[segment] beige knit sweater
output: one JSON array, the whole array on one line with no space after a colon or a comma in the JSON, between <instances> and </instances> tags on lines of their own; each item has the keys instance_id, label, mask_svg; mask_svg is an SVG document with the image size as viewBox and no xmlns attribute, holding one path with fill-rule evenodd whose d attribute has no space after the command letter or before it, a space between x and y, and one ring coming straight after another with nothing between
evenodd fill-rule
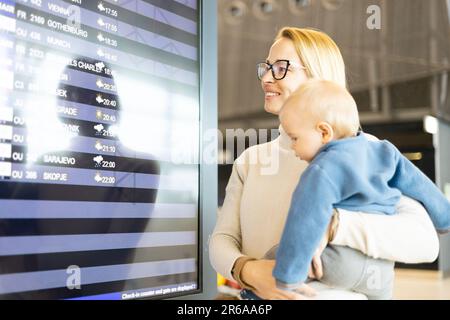
<instances>
[{"instance_id":1,"label":"beige knit sweater","mask_svg":"<svg viewBox=\"0 0 450 320\"><path fill-rule=\"evenodd\" d=\"M290 203L291 196L307 163L298 159L290 148L290 139L280 127L280 136L274 141L249 148L235 161L232 173L226 189L226 196L223 206L219 211L216 227L210 239L209 246L210 261L217 272L232 280L231 270L237 258L244 255L260 258L280 240ZM439 241L432 223L423 207L417 202L403 196L397 207L397 215L389 216L340 211L340 221L338 231L332 244L348 246L361 251L370 256L407 263L431 262L436 259L439 249Z\"/></svg>"}]
</instances>

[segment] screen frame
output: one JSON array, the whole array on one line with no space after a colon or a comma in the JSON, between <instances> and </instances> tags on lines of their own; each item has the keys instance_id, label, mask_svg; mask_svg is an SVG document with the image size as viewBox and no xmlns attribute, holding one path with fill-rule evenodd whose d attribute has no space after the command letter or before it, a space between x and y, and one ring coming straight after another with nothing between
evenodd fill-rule
<instances>
[{"instance_id":1,"label":"screen frame","mask_svg":"<svg viewBox=\"0 0 450 320\"><path fill-rule=\"evenodd\" d=\"M211 132L217 133L218 123L218 49L217 0L198 0L199 13L200 53L199 57L200 63L200 139L199 143L200 147L199 204L199 232L198 236L199 242L198 263L199 289L191 293L167 299L182 300L211 300L217 296L217 274L210 264L208 246L209 238L213 231L215 224L218 205L218 172L217 163L206 163L203 158L205 147L203 137L210 136ZM213 153L217 155L217 143L212 146L208 146L209 153L213 148Z\"/></svg>"},{"instance_id":2,"label":"screen frame","mask_svg":"<svg viewBox=\"0 0 450 320\"><path fill-rule=\"evenodd\" d=\"M143 299L213 299L217 294L217 274L209 262L208 245L209 237L213 231L216 219L217 203L218 178L217 161L205 162L203 156L207 145L208 152L217 155L217 144L205 145L212 141L205 141L204 137L211 137L211 131L217 136L218 113L217 109L218 93L218 85L217 76L218 72L217 51L217 0L197 0L198 6L198 20L199 47L198 51L199 67L199 157L198 223L198 259L197 263L198 283L197 289L166 296Z\"/></svg>"}]
</instances>

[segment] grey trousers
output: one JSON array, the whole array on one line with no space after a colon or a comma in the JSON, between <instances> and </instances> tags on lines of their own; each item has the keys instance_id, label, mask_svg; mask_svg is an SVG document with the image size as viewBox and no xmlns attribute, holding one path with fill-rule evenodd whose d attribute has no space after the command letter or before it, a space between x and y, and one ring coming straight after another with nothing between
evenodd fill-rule
<instances>
[{"instance_id":1,"label":"grey trousers","mask_svg":"<svg viewBox=\"0 0 450 320\"><path fill-rule=\"evenodd\" d=\"M320 281L326 285L335 288L353 291L366 295L369 300L390 300L393 296L394 274L394 262L385 260L371 258L356 250L347 247L339 246L328 246L321 256L324 276ZM275 256L277 247L273 247L265 256L266 259L275 259Z\"/></svg>"}]
</instances>

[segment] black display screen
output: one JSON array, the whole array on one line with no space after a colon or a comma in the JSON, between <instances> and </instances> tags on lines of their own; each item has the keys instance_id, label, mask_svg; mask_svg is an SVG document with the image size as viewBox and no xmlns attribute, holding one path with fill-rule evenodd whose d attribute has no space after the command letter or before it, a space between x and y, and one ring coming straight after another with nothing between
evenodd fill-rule
<instances>
[{"instance_id":1,"label":"black display screen","mask_svg":"<svg viewBox=\"0 0 450 320\"><path fill-rule=\"evenodd\" d=\"M159 298L192 293L199 289L199 164L199 3L195 0L16 0L0 0L0 299L114 299Z\"/></svg>"}]
</instances>

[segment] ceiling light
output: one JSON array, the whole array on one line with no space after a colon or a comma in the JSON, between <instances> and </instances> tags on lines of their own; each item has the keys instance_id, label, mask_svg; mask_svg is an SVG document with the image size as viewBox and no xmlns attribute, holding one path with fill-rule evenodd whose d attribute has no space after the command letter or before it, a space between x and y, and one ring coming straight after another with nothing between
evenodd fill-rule
<instances>
[{"instance_id":1,"label":"ceiling light","mask_svg":"<svg viewBox=\"0 0 450 320\"><path fill-rule=\"evenodd\" d=\"M299 14L305 12L306 10L307 9L311 7L312 1L313 0L288 0L288 5L291 12L295 14Z\"/></svg>"},{"instance_id":2,"label":"ceiling light","mask_svg":"<svg viewBox=\"0 0 450 320\"><path fill-rule=\"evenodd\" d=\"M273 13L277 10L278 6L276 1L272 0L255 0L253 4L253 11L256 17L263 19L266 19L272 16Z\"/></svg>"},{"instance_id":3,"label":"ceiling light","mask_svg":"<svg viewBox=\"0 0 450 320\"><path fill-rule=\"evenodd\" d=\"M424 131L430 134L437 134L438 132L438 121L435 117L431 116L425 116L424 119Z\"/></svg>"},{"instance_id":4,"label":"ceiling light","mask_svg":"<svg viewBox=\"0 0 450 320\"><path fill-rule=\"evenodd\" d=\"M344 1L345 0L322 0L322 5L326 8L324 9L331 10L335 10L339 9L342 5Z\"/></svg>"},{"instance_id":5,"label":"ceiling light","mask_svg":"<svg viewBox=\"0 0 450 320\"><path fill-rule=\"evenodd\" d=\"M230 24L237 24L241 22L248 11L247 6L243 1L239 0L233 0L235 1L230 1L226 7L225 8L225 12L224 16L226 21Z\"/></svg>"}]
</instances>

